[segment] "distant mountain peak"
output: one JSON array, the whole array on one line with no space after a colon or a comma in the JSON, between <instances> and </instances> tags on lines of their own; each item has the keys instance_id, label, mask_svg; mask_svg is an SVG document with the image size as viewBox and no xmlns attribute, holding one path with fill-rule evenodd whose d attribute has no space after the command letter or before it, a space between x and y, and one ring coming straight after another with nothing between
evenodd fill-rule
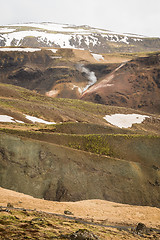
<instances>
[{"instance_id":1,"label":"distant mountain peak","mask_svg":"<svg viewBox=\"0 0 160 240\"><path fill-rule=\"evenodd\" d=\"M152 51L157 51L160 47L160 38L149 38L141 35L125 33L118 33L103 29L96 28L85 25L76 26L76 25L56 23L50 22L44 22L38 23L30 22L32 23L14 24L0 26L0 46L14 46L37 47L49 47L70 48L83 49L92 51L98 53L124 52Z\"/></svg>"}]
</instances>

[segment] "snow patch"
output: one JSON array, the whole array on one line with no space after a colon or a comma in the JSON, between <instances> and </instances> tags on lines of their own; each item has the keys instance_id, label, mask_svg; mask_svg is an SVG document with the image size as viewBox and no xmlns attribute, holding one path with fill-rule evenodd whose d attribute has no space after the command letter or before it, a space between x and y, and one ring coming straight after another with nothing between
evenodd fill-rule
<instances>
[{"instance_id":1,"label":"snow patch","mask_svg":"<svg viewBox=\"0 0 160 240\"><path fill-rule=\"evenodd\" d=\"M104 119L113 125L114 125L120 128L127 128L132 127L132 124L138 123L142 123L145 119L146 118L150 118L150 117L146 115L134 114L114 114L112 115L105 115Z\"/></svg>"},{"instance_id":2,"label":"snow patch","mask_svg":"<svg viewBox=\"0 0 160 240\"><path fill-rule=\"evenodd\" d=\"M10 116L6 115L0 115L0 122L4 122L17 123L15 122L20 123L25 123L23 121L17 120Z\"/></svg>"},{"instance_id":3,"label":"snow patch","mask_svg":"<svg viewBox=\"0 0 160 240\"><path fill-rule=\"evenodd\" d=\"M18 120L14 120L18 123L23 123L25 122Z\"/></svg>"},{"instance_id":4,"label":"snow patch","mask_svg":"<svg viewBox=\"0 0 160 240\"><path fill-rule=\"evenodd\" d=\"M95 60L100 61L100 60L104 60L104 57L102 55L98 54L91 53L92 55L95 59Z\"/></svg>"},{"instance_id":5,"label":"snow patch","mask_svg":"<svg viewBox=\"0 0 160 240\"><path fill-rule=\"evenodd\" d=\"M34 124L36 122L46 124L57 124L54 122L49 122L39 118L27 115L25 115L27 119L33 122Z\"/></svg>"},{"instance_id":6,"label":"snow patch","mask_svg":"<svg viewBox=\"0 0 160 240\"><path fill-rule=\"evenodd\" d=\"M128 36L126 35L121 35L123 36L119 35L115 35L109 34L104 35L105 34L101 35L107 40L111 42L115 42L115 43L119 42L123 42L127 44L129 44L128 40Z\"/></svg>"},{"instance_id":7,"label":"snow patch","mask_svg":"<svg viewBox=\"0 0 160 240\"><path fill-rule=\"evenodd\" d=\"M119 42L123 42L127 44L129 44L128 39L127 35L126 37L125 35L124 38L120 39Z\"/></svg>"},{"instance_id":8,"label":"snow patch","mask_svg":"<svg viewBox=\"0 0 160 240\"><path fill-rule=\"evenodd\" d=\"M0 115L0 122L15 122L13 118L13 117L6 115Z\"/></svg>"},{"instance_id":9,"label":"snow patch","mask_svg":"<svg viewBox=\"0 0 160 240\"><path fill-rule=\"evenodd\" d=\"M17 120L10 116L6 115L0 115L0 122L16 123L23 123L24 125L24 122L19 120ZM25 115L27 119L35 123L35 122L47 124L57 124L54 122L49 122L39 118L30 116L29 115Z\"/></svg>"},{"instance_id":10,"label":"snow patch","mask_svg":"<svg viewBox=\"0 0 160 240\"><path fill-rule=\"evenodd\" d=\"M54 53L55 53L59 50L57 49L46 49L52 51Z\"/></svg>"},{"instance_id":11,"label":"snow patch","mask_svg":"<svg viewBox=\"0 0 160 240\"><path fill-rule=\"evenodd\" d=\"M142 39L137 38L133 38L134 41L142 41Z\"/></svg>"}]
</instances>

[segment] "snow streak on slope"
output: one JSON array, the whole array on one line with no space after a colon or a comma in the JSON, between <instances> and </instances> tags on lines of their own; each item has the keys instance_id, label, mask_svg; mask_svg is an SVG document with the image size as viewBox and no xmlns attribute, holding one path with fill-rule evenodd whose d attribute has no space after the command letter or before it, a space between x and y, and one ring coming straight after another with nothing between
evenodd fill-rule
<instances>
[{"instance_id":1,"label":"snow streak on slope","mask_svg":"<svg viewBox=\"0 0 160 240\"><path fill-rule=\"evenodd\" d=\"M35 122L39 123L48 124L57 124L54 122L49 122L39 118L27 115L26 114L26 118L31 121L35 123Z\"/></svg>"},{"instance_id":2,"label":"snow streak on slope","mask_svg":"<svg viewBox=\"0 0 160 240\"><path fill-rule=\"evenodd\" d=\"M23 121L17 120L14 118L10 116L6 115L0 115L0 122L4 122L15 123L24 123ZM27 119L33 122L33 123L38 122L36 123L51 124L57 124L54 122L49 122L39 118L27 115L25 115L26 119Z\"/></svg>"}]
</instances>

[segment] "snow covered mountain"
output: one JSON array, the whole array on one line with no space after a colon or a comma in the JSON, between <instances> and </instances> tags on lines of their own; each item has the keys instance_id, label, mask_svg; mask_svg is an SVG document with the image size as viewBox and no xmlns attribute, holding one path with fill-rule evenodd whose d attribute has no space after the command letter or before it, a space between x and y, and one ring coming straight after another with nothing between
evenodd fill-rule
<instances>
[{"instance_id":1,"label":"snow covered mountain","mask_svg":"<svg viewBox=\"0 0 160 240\"><path fill-rule=\"evenodd\" d=\"M70 25L68 24L46 23L31 23L8 25L4 26L0 26L0 46L14 46L37 47L51 47L70 48L83 49L88 50L99 53L120 52L125 52L148 51L157 51L160 47L160 38L149 38L144 36L133 34L123 34L101 29L93 28L85 25L81 26Z\"/></svg>"}]
</instances>

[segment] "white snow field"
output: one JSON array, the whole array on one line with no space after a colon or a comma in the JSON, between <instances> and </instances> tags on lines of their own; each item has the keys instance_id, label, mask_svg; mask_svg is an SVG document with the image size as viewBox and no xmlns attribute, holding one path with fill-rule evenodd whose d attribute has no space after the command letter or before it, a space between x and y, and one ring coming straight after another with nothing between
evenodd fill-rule
<instances>
[{"instance_id":1,"label":"white snow field","mask_svg":"<svg viewBox=\"0 0 160 240\"><path fill-rule=\"evenodd\" d=\"M3 36L6 40L5 46L11 46L12 40L15 39L17 40L17 44L15 45L19 46L21 39L32 36L33 37L37 37L39 42L47 41L46 43L52 46L52 42L62 48L71 48L73 47L70 42L71 39L76 40L79 42L80 45L81 41L82 39L83 41L83 35L79 34L71 33L64 34L66 33L48 33L44 31L32 30L34 31L29 30L31 31L18 31L10 33L3 34ZM94 46L98 41L99 40L95 37L90 35L90 36L89 40L87 36L85 37L85 41L88 41L88 43L92 43Z\"/></svg>"},{"instance_id":2,"label":"white snow field","mask_svg":"<svg viewBox=\"0 0 160 240\"><path fill-rule=\"evenodd\" d=\"M27 115L25 115L27 119L33 122L34 124L36 122L46 124L57 124L54 122L49 122L39 118Z\"/></svg>"},{"instance_id":3,"label":"white snow field","mask_svg":"<svg viewBox=\"0 0 160 240\"><path fill-rule=\"evenodd\" d=\"M105 117L103 117L107 122L111 123L111 124L120 128L127 128L132 127L132 124L139 123L139 124L142 123L145 119L146 118L150 118L150 117L146 115L134 114L115 114L111 115L105 115Z\"/></svg>"},{"instance_id":4,"label":"white snow field","mask_svg":"<svg viewBox=\"0 0 160 240\"><path fill-rule=\"evenodd\" d=\"M129 41L128 37L131 37L135 41L141 41L146 37L133 34L123 34L101 29L94 28L87 26L78 26L66 24L48 23L27 23L23 24L19 24L0 26L0 32L2 40L5 40L5 46L11 46L13 39L16 43L16 47L21 45L21 40L27 37L36 37L38 42L45 42L49 46L53 46L53 42L57 47L66 48L77 48L79 49L78 45L80 46L83 41L87 46L91 45L95 46L95 45L100 43L99 40L99 34L107 40L111 42L122 42L129 45Z\"/></svg>"}]
</instances>

